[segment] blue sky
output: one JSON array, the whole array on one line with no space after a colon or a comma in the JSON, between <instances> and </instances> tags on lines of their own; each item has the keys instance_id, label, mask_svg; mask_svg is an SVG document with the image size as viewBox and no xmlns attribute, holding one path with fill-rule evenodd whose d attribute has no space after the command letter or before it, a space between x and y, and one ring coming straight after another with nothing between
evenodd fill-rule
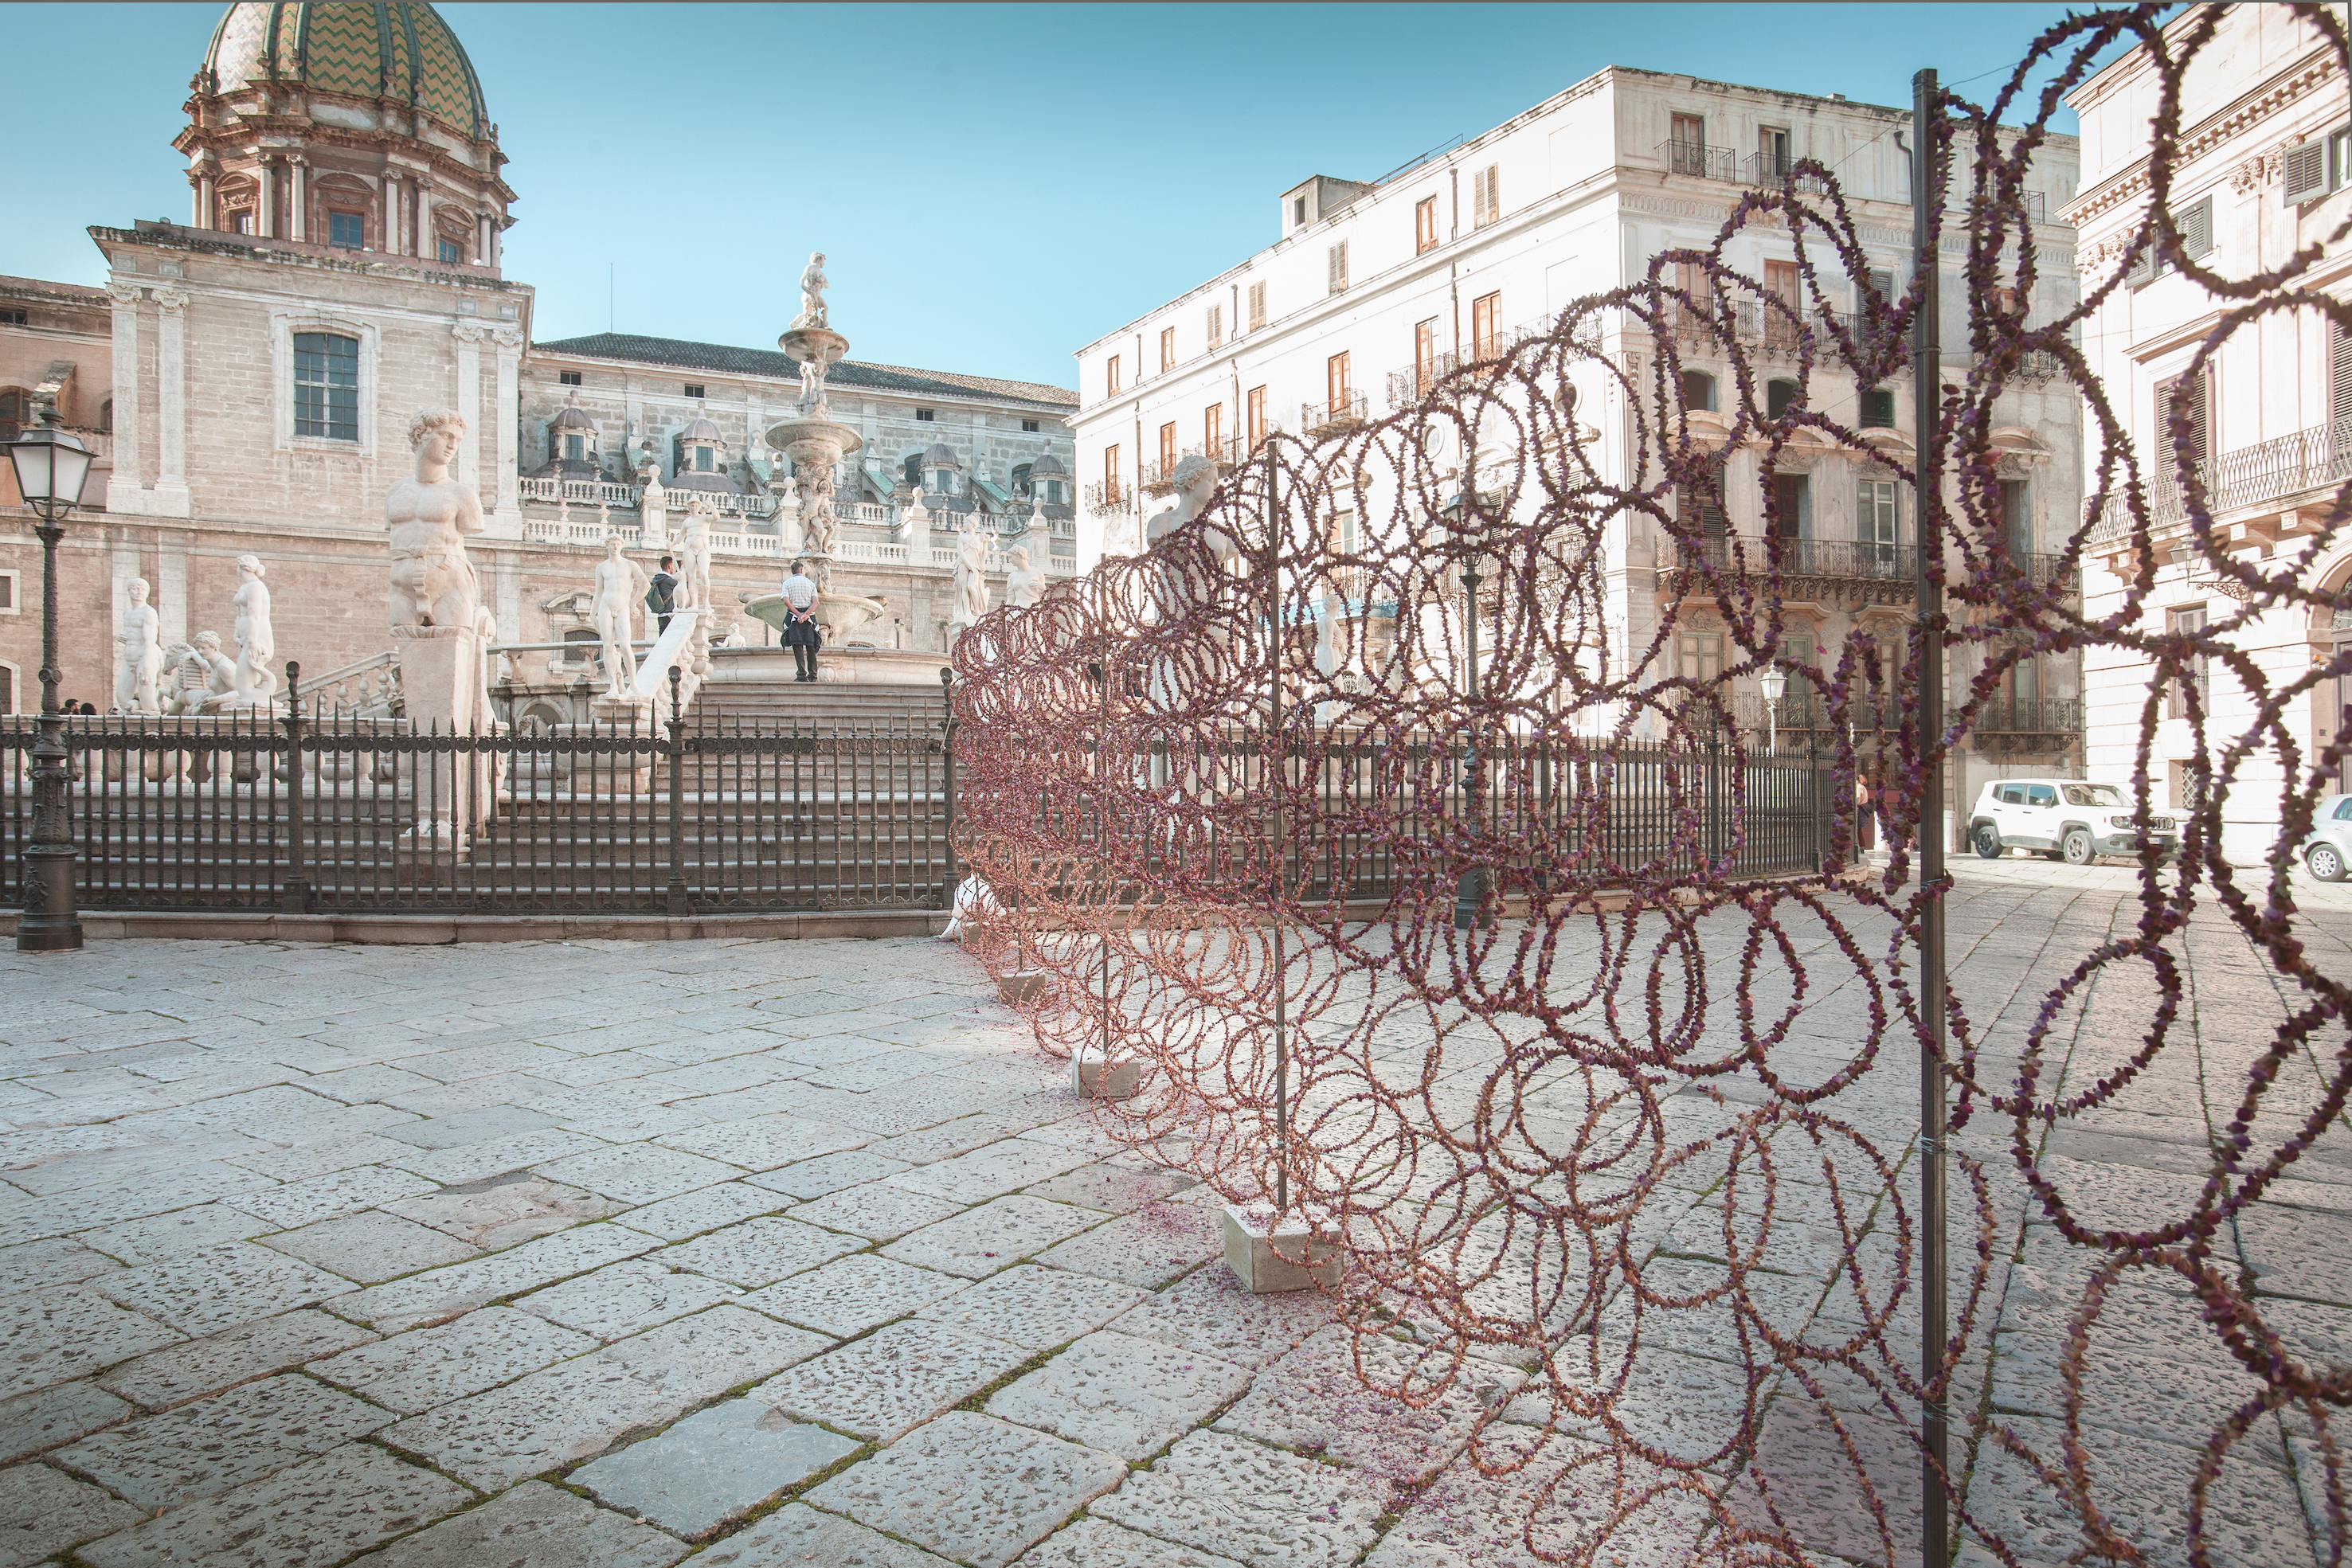
<instances>
[{"instance_id":1,"label":"blue sky","mask_svg":"<svg viewBox=\"0 0 2352 1568\"><path fill-rule=\"evenodd\" d=\"M2045 5L455 5L441 6L476 63L520 198L505 256L509 275L536 286L541 340L605 329L618 330L766 347L798 307L793 284L808 250L828 251L834 317L859 359L1075 384L1071 350L1272 242L1278 193L1313 172L1370 179L1447 140L1485 131L1611 63L1901 106L1921 66L1984 94L2063 7ZM83 228L188 213L184 167L169 144L220 5L5 5L16 89L0 99L0 273L95 284L103 267ZM108 80L110 101L26 89L49 60L64 83Z\"/></svg>"}]
</instances>

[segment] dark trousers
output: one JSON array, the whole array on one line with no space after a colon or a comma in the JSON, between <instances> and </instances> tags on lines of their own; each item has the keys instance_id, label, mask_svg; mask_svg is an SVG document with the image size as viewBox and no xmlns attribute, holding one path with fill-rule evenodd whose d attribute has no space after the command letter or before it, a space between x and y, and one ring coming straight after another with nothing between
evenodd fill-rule
<instances>
[{"instance_id":1,"label":"dark trousers","mask_svg":"<svg viewBox=\"0 0 2352 1568\"><path fill-rule=\"evenodd\" d=\"M816 648L807 644L795 644L794 649L796 663L796 679L813 681L816 679Z\"/></svg>"},{"instance_id":2,"label":"dark trousers","mask_svg":"<svg viewBox=\"0 0 2352 1568\"><path fill-rule=\"evenodd\" d=\"M672 618L671 614L665 613L656 615L656 637L666 632L667 627Z\"/></svg>"}]
</instances>

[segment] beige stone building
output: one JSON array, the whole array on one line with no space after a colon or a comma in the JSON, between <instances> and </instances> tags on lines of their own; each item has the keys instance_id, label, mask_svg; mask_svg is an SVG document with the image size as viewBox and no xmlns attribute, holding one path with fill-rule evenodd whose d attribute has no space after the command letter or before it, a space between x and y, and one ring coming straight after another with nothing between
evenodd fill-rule
<instances>
[{"instance_id":1,"label":"beige stone building","mask_svg":"<svg viewBox=\"0 0 2352 1568\"><path fill-rule=\"evenodd\" d=\"M177 147L187 161L191 221L90 229L109 269L104 289L0 277L0 425L32 422L46 401L101 455L60 554L62 695L104 706L112 689L113 634L132 578L152 583L167 648L205 628L228 632L238 555L257 552L268 562L279 657L300 661L306 683L384 657L389 648L383 495L412 461L407 431L417 408L453 406L468 421L458 471L479 489L487 525L471 555L506 644L579 641L593 565L609 533L620 532L649 571L694 493L715 507L712 602L753 643L767 629L735 613L740 595L772 593L799 543L782 458L763 439L797 397L799 368L782 353L617 334L534 343L532 288L502 271L499 237L513 220L497 132L465 52L442 17L425 4L231 5L202 60ZM831 409L866 441L835 477L845 526L835 582L889 607L868 633L878 646L943 650L956 527L971 516L993 536L999 580L1011 546L1024 542L1041 570L1070 570L1069 392L1051 386L851 361L831 371ZM39 550L11 481L0 477L0 712L37 706ZM538 649L509 661L518 696L586 686L591 661ZM881 306L836 289L835 322L852 338ZM777 323L790 313L789 280L779 279Z\"/></svg>"},{"instance_id":2,"label":"beige stone building","mask_svg":"<svg viewBox=\"0 0 2352 1568\"><path fill-rule=\"evenodd\" d=\"M2232 332L2211 356L2201 353L2229 304L2168 265L2141 264L2101 304L2085 336L2086 352L2142 466L2151 503L2149 537L2137 538L2122 507L2112 505L2091 528L2085 579L2085 613L2101 620L2130 608L2136 630L2149 636L2224 623L2242 611L2242 586L2192 544L2168 426L2177 398L2189 418L2221 555L2271 572L2311 551L2352 472L2352 345L2315 311L2284 313ZM2280 267L2301 248L2324 243L2352 211L2352 98L2331 46L2287 7L2244 5L2223 12L2213 41L2192 58L2182 85L2180 160L2173 173L2172 217L2194 262L2231 278ZM2081 233L2085 287L2114 275L2147 214L2151 125L2161 85L2145 51L2135 47L2070 96L2083 124L2083 193L2070 212ZM2192 732L2185 686L2195 684L2210 717L2213 750L2250 730L2260 696L2216 659L2160 687L2149 768L2166 805L2189 808L2208 758ZM2157 671L2148 655L2110 644L2093 648L2084 660L2090 759L2096 777L2129 779ZM2256 615L2231 636L2274 689L2352 649L2352 613L2294 603ZM2261 861L2273 847L2284 785L2278 746L2263 745L2239 766L2224 808L2224 849L2233 861ZM2333 676L2291 697L2277 722L2304 758L2331 739L2352 696L2352 678ZM2301 570L2307 587L2341 593L2352 583L2352 542L2340 532ZM2297 282L2340 299L2352 288L2352 254L2329 253ZM2185 11L2166 28L2176 40L2200 19ZM2151 587L2135 599L2133 580L2152 567ZM2096 490L2095 449L2084 492Z\"/></svg>"}]
</instances>

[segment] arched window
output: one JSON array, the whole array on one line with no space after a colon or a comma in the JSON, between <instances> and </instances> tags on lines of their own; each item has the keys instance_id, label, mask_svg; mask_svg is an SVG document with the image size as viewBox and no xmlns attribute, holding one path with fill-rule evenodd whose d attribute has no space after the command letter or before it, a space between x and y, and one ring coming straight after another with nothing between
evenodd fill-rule
<instances>
[{"instance_id":1,"label":"arched window","mask_svg":"<svg viewBox=\"0 0 2352 1568\"><path fill-rule=\"evenodd\" d=\"M921 486L921 468L923 454L919 452L908 455L902 462L901 468L905 482L910 489L919 489Z\"/></svg>"},{"instance_id":2,"label":"arched window","mask_svg":"<svg viewBox=\"0 0 2352 1568\"><path fill-rule=\"evenodd\" d=\"M1034 466L1028 463L1014 465L1012 471L1012 481L1014 493L1024 495L1030 493L1032 486L1031 477Z\"/></svg>"},{"instance_id":3,"label":"arched window","mask_svg":"<svg viewBox=\"0 0 2352 1568\"><path fill-rule=\"evenodd\" d=\"M1716 380L1710 373L1696 371L1685 371L1682 375L1682 393L1686 411L1716 411Z\"/></svg>"},{"instance_id":4,"label":"arched window","mask_svg":"<svg viewBox=\"0 0 2352 1568\"><path fill-rule=\"evenodd\" d=\"M110 397L102 402L100 405L98 428L101 434L112 434L114 426L113 423L114 408L113 400Z\"/></svg>"}]
</instances>

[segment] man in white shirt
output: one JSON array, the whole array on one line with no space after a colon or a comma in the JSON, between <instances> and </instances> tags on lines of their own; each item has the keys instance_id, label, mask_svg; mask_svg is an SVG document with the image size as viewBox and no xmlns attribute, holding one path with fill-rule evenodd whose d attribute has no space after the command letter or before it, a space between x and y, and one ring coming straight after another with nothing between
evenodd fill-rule
<instances>
[{"instance_id":1,"label":"man in white shirt","mask_svg":"<svg viewBox=\"0 0 2352 1568\"><path fill-rule=\"evenodd\" d=\"M803 573L804 562L795 560L792 574L783 580L781 591L786 607L781 642L794 650L796 664L795 682L814 682L816 678L816 651L821 643L821 632L814 612L818 594L817 585Z\"/></svg>"}]
</instances>

